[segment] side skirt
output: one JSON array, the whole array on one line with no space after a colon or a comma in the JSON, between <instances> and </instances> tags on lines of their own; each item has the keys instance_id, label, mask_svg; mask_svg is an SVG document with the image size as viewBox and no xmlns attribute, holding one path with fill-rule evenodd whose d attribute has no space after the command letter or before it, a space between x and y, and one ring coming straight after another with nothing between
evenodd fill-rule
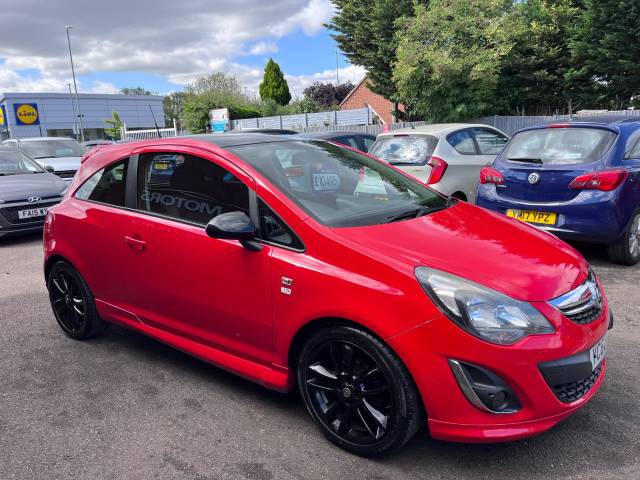
<instances>
[{"instance_id":1,"label":"side skirt","mask_svg":"<svg viewBox=\"0 0 640 480\"><path fill-rule=\"evenodd\" d=\"M140 332L197 358L273 390L284 392L290 391L294 385L294 376L290 369L276 365L269 366L252 361L215 348L142 323L138 317L132 313L103 301L96 299L96 306L99 314L105 321L109 321Z\"/></svg>"}]
</instances>

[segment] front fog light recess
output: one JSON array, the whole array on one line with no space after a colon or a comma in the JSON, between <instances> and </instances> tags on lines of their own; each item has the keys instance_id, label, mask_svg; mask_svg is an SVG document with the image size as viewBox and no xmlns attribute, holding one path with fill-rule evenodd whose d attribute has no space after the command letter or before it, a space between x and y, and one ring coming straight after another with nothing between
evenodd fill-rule
<instances>
[{"instance_id":1,"label":"front fog light recess","mask_svg":"<svg viewBox=\"0 0 640 480\"><path fill-rule=\"evenodd\" d=\"M425 291L445 315L474 336L495 344L509 345L528 335L554 333L555 329L540 312L527 302L520 301L476 283L448 273L425 267L418 267L415 271L416 276Z\"/></svg>"}]
</instances>

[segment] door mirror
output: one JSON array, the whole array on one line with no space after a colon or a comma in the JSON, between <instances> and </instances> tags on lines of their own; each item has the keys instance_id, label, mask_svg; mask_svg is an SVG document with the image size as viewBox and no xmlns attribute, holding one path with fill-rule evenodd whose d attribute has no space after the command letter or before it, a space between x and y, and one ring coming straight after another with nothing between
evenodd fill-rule
<instances>
[{"instance_id":1,"label":"door mirror","mask_svg":"<svg viewBox=\"0 0 640 480\"><path fill-rule=\"evenodd\" d=\"M47 172L52 173L56 172L55 171L54 167L53 167L50 165L45 165L44 168Z\"/></svg>"},{"instance_id":2,"label":"door mirror","mask_svg":"<svg viewBox=\"0 0 640 480\"><path fill-rule=\"evenodd\" d=\"M257 229L253 222L244 212L235 211L218 215L211 220L206 227L206 232L210 237L215 238L237 240L250 240L255 238L257 234Z\"/></svg>"},{"instance_id":3,"label":"door mirror","mask_svg":"<svg viewBox=\"0 0 640 480\"><path fill-rule=\"evenodd\" d=\"M211 220L206 227L206 231L207 235L213 238L235 240L239 240L243 247L252 251L260 251L262 248L262 244L256 241L257 229L252 220L244 212L236 211L218 215Z\"/></svg>"}]
</instances>

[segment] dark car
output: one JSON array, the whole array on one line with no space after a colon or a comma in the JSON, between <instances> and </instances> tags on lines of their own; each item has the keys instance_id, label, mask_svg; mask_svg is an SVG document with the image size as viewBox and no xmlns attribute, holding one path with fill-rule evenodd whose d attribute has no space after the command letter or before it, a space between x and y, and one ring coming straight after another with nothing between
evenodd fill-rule
<instances>
[{"instance_id":1,"label":"dark car","mask_svg":"<svg viewBox=\"0 0 640 480\"><path fill-rule=\"evenodd\" d=\"M491 166L484 167L480 175L477 204L537 226L562 238L607 245L610 258L619 264L632 265L640 261L640 130L640 121L635 119L622 120L610 117L542 125L518 131Z\"/></svg>"},{"instance_id":2,"label":"dark car","mask_svg":"<svg viewBox=\"0 0 640 480\"><path fill-rule=\"evenodd\" d=\"M82 143L82 147L83 146L88 150L99 147L110 145L115 143L115 140L97 139L95 140L89 140Z\"/></svg>"},{"instance_id":3,"label":"dark car","mask_svg":"<svg viewBox=\"0 0 640 480\"><path fill-rule=\"evenodd\" d=\"M300 133L293 130L282 129L268 128L258 128L254 129L233 130L226 133L258 133L272 135L294 135Z\"/></svg>"},{"instance_id":4,"label":"dark car","mask_svg":"<svg viewBox=\"0 0 640 480\"><path fill-rule=\"evenodd\" d=\"M376 136L370 134L351 131L334 131L330 132L317 132L300 134L300 136L308 139L328 141L351 147L366 153L376 140Z\"/></svg>"},{"instance_id":5,"label":"dark car","mask_svg":"<svg viewBox=\"0 0 640 480\"><path fill-rule=\"evenodd\" d=\"M68 185L64 180L46 170L36 162L20 151L10 148L0 147L0 237L12 234L25 233L41 229L48 208L60 202L62 196Z\"/></svg>"}]
</instances>

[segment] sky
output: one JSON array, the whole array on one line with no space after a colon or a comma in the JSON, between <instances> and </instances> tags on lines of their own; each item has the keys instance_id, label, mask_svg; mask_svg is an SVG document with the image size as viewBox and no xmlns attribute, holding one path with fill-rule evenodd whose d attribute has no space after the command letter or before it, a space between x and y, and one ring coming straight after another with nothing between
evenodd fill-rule
<instances>
[{"instance_id":1,"label":"sky","mask_svg":"<svg viewBox=\"0 0 640 480\"><path fill-rule=\"evenodd\" d=\"M85 0L2 0L0 19L0 92L68 92L68 84L72 81L65 27L71 24L70 36L79 93L118 93L121 88L140 86L160 94L181 90L198 76L219 71L234 75L248 94L256 94L267 59L272 58L280 64L294 97L300 97L304 88L316 81L336 83L336 44L324 24L331 19L334 9L330 0L112 0L107 1ZM364 69L349 64L343 55L338 54L340 81L357 83L364 75Z\"/></svg>"}]
</instances>

